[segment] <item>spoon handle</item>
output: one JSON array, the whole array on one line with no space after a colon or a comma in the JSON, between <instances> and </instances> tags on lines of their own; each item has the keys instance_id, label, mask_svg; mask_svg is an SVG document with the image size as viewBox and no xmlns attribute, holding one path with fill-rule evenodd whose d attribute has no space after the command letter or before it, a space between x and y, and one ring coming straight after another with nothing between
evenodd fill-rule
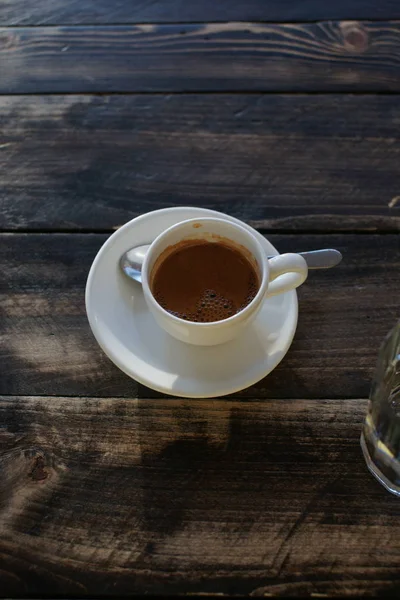
<instances>
[{"instance_id":1,"label":"spoon handle","mask_svg":"<svg viewBox=\"0 0 400 600\"><path fill-rule=\"evenodd\" d=\"M319 269L324 268L324 269L333 267L340 263L342 259L342 254L338 250L334 249L322 249L313 251L299 253L306 261L309 269Z\"/></svg>"}]
</instances>

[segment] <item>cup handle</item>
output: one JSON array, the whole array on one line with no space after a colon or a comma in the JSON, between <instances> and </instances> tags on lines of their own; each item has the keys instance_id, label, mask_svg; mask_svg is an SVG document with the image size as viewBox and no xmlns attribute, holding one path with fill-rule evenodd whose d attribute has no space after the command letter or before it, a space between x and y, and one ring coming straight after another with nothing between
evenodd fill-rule
<instances>
[{"instance_id":1,"label":"cup handle","mask_svg":"<svg viewBox=\"0 0 400 600\"><path fill-rule=\"evenodd\" d=\"M301 285L306 280L308 273L308 267L304 258L298 254L292 253L286 253L269 259L269 269L270 273L269 280L270 281L266 296L269 297L277 295L294 289Z\"/></svg>"}]
</instances>

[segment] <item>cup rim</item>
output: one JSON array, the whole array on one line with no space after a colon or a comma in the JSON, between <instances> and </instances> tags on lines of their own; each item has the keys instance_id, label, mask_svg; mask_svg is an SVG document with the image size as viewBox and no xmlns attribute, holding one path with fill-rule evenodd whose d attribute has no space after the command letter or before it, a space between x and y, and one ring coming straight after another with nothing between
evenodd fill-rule
<instances>
[{"instance_id":1,"label":"cup rim","mask_svg":"<svg viewBox=\"0 0 400 600\"><path fill-rule=\"evenodd\" d=\"M168 228L157 236L153 241L145 256L142 268L142 285L144 294L146 298L152 305L155 310L159 311L167 318L178 324L198 328L212 328L231 325L242 320L262 301L268 288L269 276L268 260L264 250L259 241L253 234L241 225L221 218L207 217L191 218L175 224ZM161 306L154 297L149 285L147 268L150 258L155 246L168 234L172 231L192 222L202 222L200 221L213 222L221 222L241 231L246 236L251 239L258 249L263 262L263 272L259 288L256 295L245 308L228 318L216 321L206 322L199 322L182 319L172 314Z\"/></svg>"}]
</instances>

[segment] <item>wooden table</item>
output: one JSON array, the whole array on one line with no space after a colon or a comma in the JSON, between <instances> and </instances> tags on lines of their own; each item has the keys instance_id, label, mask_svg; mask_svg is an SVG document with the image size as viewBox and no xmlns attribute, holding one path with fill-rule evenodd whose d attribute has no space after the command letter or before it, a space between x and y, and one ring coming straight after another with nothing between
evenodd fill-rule
<instances>
[{"instance_id":1,"label":"wooden table","mask_svg":"<svg viewBox=\"0 0 400 600\"><path fill-rule=\"evenodd\" d=\"M396 0L287 0L142 0L2 0L0 7L0 314L0 597L100 597L150 593L329 596L363 594L400 596L400 501L385 491L368 473L358 443L378 347L399 315L400 217L400 3ZM313 272L299 292L300 316L295 340L286 358L269 377L232 398L193 400L165 398L125 377L101 352L90 331L84 310L84 287L91 262L101 245L116 228L138 214L162 207L187 204L222 210L253 224L283 252L336 246L345 256L341 266L329 272Z\"/></svg>"}]
</instances>

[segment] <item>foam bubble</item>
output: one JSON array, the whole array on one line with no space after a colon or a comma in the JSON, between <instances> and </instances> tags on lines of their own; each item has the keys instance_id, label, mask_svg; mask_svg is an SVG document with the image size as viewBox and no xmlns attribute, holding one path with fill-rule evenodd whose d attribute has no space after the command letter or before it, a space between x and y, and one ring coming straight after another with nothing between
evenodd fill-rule
<instances>
[{"instance_id":1,"label":"foam bubble","mask_svg":"<svg viewBox=\"0 0 400 600\"><path fill-rule=\"evenodd\" d=\"M253 300L257 293L259 288L258 276L254 273L249 276L247 282L247 289L239 304L213 289L205 289L194 306L187 310L181 312L173 311L168 308L168 292L166 296L161 288L157 287L153 290L154 297L161 306L171 314L186 321L199 322L212 322L226 319L236 314L244 309Z\"/></svg>"}]
</instances>

